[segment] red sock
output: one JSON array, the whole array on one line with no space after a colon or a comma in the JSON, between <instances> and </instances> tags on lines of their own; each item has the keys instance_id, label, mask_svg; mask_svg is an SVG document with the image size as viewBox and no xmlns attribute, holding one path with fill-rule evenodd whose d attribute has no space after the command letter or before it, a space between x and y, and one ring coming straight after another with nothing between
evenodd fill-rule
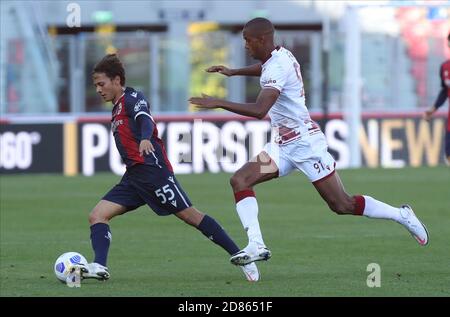
<instances>
[{"instance_id":1,"label":"red sock","mask_svg":"<svg viewBox=\"0 0 450 317\"><path fill-rule=\"evenodd\" d=\"M247 189L234 193L235 201L237 203L242 200L248 197L255 197L255 193L254 191L249 189Z\"/></svg>"},{"instance_id":2,"label":"red sock","mask_svg":"<svg viewBox=\"0 0 450 317\"><path fill-rule=\"evenodd\" d=\"M358 215L362 216L365 208L365 198L361 195L356 195L352 197L355 199L355 206L354 215Z\"/></svg>"}]
</instances>

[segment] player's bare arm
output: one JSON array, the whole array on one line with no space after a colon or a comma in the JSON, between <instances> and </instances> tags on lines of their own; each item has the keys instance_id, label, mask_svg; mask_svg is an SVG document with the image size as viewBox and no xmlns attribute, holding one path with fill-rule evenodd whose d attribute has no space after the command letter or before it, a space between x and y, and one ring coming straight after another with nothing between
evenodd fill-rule
<instances>
[{"instance_id":1,"label":"player's bare arm","mask_svg":"<svg viewBox=\"0 0 450 317\"><path fill-rule=\"evenodd\" d=\"M429 121L434 113L435 113L437 109L433 106L430 107L424 112L423 117L426 121Z\"/></svg>"},{"instance_id":2,"label":"player's bare arm","mask_svg":"<svg viewBox=\"0 0 450 317\"><path fill-rule=\"evenodd\" d=\"M277 89L271 88L266 88L261 90L259 94L255 103L237 103L208 96L204 94L200 97L192 97L188 100L200 109L211 109L220 108L242 115L255 118L260 119L264 118L270 109L276 101L280 93Z\"/></svg>"},{"instance_id":3,"label":"player's bare arm","mask_svg":"<svg viewBox=\"0 0 450 317\"><path fill-rule=\"evenodd\" d=\"M257 77L261 76L262 66L261 63L259 63L245 67L237 69L231 69L226 67L222 65L212 66L205 70L207 71L205 72L214 73L216 72L222 74L229 77L232 76L257 76Z\"/></svg>"}]
</instances>

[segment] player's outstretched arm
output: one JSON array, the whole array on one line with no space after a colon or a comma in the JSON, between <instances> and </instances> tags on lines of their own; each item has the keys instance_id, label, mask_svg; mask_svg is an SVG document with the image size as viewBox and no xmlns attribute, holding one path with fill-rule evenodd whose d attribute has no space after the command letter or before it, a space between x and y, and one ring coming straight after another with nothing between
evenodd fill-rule
<instances>
[{"instance_id":1,"label":"player's outstretched arm","mask_svg":"<svg viewBox=\"0 0 450 317\"><path fill-rule=\"evenodd\" d=\"M425 111L423 114L423 119L426 119L424 120L429 121L434 113L437 109L433 106L430 107L426 110Z\"/></svg>"},{"instance_id":2,"label":"player's outstretched arm","mask_svg":"<svg viewBox=\"0 0 450 317\"><path fill-rule=\"evenodd\" d=\"M439 107L441 107L447 98L447 89L446 87L441 89L439 94L434 104L426 110L425 111L423 115L423 118L428 121L431 119L432 115L436 112Z\"/></svg>"},{"instance_id":3,"label":"player's outstretched arm","mask_svg":"<svg viewBox=\"0 0 450 317\"><path fill-rule=\"evenodd\" d=\"M437 109L443 105L448 96L447 89L447 87L445 83L443 73L444 73L443 66L444 65L441 65L439 73L440 74L441 84L441 88L434 104L426 110L423 114L423 118L428 121L437 110Z\"/></svg>"},{"instance_id":4,"label":"player's outstretched arm","mask_svg":"<svg viewBox=\"0 0 450 317\"><path fill-rule=\"evenodd\" d=\"M261 69L262 71L261 62L256 64L245 67L237 69L231 69L226 67L222 65L212 66L207 69L206 68L206 72L212 73L217 72L229 77L232 76L261 76Z\"/></svg>"},{"instance_id":5,"label":"player's outstretched arm","mask_svg":"<svg viewBox=\"0 0 450 317\"><path fill-rule=\"evenodd\" d=\"M270 109L276 101L280 93L277 89L273 88L266 88L261 90L259 94L255 103L237 103L211 97L203 94L202 97L192 97L188 100L193 104L198 108L201 109L209 109L222 108L229 111L242 115L252 117L259 119L264 118Z\"/></svg>"}]
</instances>

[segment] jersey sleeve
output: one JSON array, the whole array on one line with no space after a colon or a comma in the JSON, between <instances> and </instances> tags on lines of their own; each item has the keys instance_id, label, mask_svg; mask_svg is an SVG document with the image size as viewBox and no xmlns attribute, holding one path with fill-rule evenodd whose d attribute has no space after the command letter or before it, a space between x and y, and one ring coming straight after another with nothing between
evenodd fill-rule
<instances>
[{"instance_id":1,"label":"jersey sleeve","mask_svg":"<svg viewBox=\"0 0 450 317\"><path fill-rule=\"evenodd\" d=\"M149 104L145 98L141 93L138 93L136 97L137 98L129 98L129 100L126 105L127 109L126 109L129 116L136 120L138 116L143 115L145 115L151 118L149 107Z\"/></svg>"},{"instance_id":2,"label":"jersey sleeve","mask_svg":"<svg viewBox=\"0 0 450 317\"><path fill-rule=\"evenodd\" d=\"M286 83L287 77L287 72L283 69L281 65L277 64L272 64L274 65L269 65L267 69L263 72L262 77L262 81L263 85L262 88L274 88L278 90L281 94L281 92Z\"/></svg>"}]
</instances>

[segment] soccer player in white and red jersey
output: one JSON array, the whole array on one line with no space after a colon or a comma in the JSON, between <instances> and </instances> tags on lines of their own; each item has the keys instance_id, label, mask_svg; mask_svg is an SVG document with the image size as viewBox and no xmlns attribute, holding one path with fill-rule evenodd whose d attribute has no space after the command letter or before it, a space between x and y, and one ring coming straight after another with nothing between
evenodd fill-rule
<instances>
[{"instance_id":1,"label":"soccer player in white and red jersey","mask_svg":"<svg viewBox=\"0 0 450 317\"><path fill-rule=\"evenodd\" d=\"M248 236L249 245L231 258L231 262L238 265L244 265L253 261L268 260L271 256L271 252L266 246L263 240L258 219L258 205L253 188L256 184L287 175L294 170L300 170L307 176L331 210L340 215L347 214L394 220L404 226L421 245L427 245L429 237L425 227L416 216L410 206L406 205L397 208L365 195L350 195L346 192L335 168L336 163L329 153L325 136L317 125L311 119L305 104L305 94L299 63L290 51L274 44L274 28L271 22L264 18L255 18L247 23L243 30L245 46L251 56L261 62L244 68L232 69L222 66L212 66L206 71L219 73L229 76L239 75L260 76L261 90L255 103L236 103L207 96L190 98L190 102L203 109L221 108L242 115L262 119L268 114L271 120L273 138L256 157L248 162L232 176L230 182L234 192L237 212Z\"/></svg>"},{"instance_id":2,"label":"soccer player in white and red jersey","mask_svg":"<svg viewBox=\"0 0 450 317\"><path fill-rule=\"evenodd\" d=\"M449 103L448 116L447 123L447 127L445 141L445 152L448 166L450 166L450 58L442 64L439 71L441 82L441 88L437 98L433 106L426 110L424 114L424 118L429 121L434 113L438 108L442 106L448 97ZM450 49L450 32L447 38L448 42L448 46Z\"/></svg>"}]
</instances>

